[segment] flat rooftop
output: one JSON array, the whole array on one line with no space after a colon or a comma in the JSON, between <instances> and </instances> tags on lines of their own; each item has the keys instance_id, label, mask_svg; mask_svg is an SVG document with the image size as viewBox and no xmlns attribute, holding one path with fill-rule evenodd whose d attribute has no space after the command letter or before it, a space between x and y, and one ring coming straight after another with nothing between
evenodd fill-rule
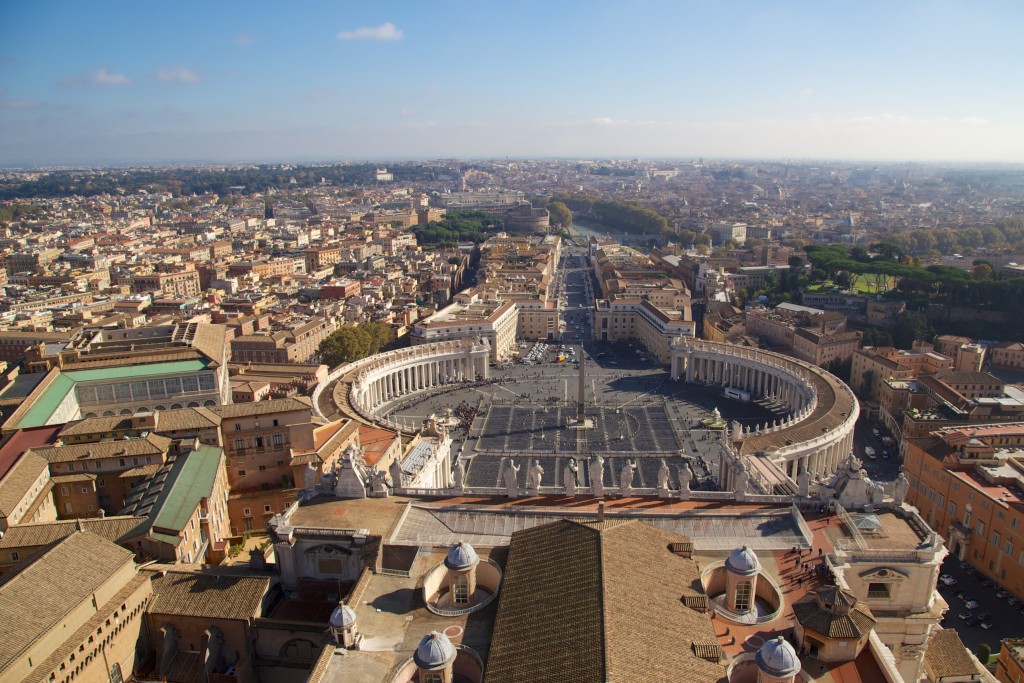
<instances>
[{"instance_id":1,"label":"flat rooftop","mask_svg":"<svg viewBox=\"0 0 1024 683\"><path fill-rule=\"evenodd\" d=\"M382 536L388 544L446 547L463 540L481 548L508 546L513 532L566 518L591 517L597 514L597 499L582 496L574 499L552 496L521 498L511 502L503 497L463 497L436 499L395 496L351 500L319 499L298 508L288 520L288 526L334 529L366 529L370 534ZM750 505L704 501L662 500L651 496L606 500L606 516L641 520L691 538L697 550L728 551L745 544L755 549L770 551L789 549L796 545L807 547L810 543L790 505Z\"/></svg>"}]
</instances>

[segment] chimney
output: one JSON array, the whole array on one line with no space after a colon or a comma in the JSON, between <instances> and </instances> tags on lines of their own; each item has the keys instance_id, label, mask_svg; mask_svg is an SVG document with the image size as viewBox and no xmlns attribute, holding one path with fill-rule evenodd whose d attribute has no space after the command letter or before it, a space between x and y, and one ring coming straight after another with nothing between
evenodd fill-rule
<instances>
[{"instance_id":1,"label":"chimney","mask_svg":"<svg viewBox=\"0 0 1024 683\"><path fill-rule=\"evenodd\" d=\"M597 515L597 521L602 523L605 519L605 501L602 500L598 502Z\"/></svg>"}]
</instances>

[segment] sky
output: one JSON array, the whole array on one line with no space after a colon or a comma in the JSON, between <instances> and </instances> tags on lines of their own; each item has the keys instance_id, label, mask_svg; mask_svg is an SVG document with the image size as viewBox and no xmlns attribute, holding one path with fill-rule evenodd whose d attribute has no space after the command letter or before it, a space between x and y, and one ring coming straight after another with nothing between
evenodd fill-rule
<instances>
[{"instance_id":1,"label":"sky","mask_svg":"<svg viewBox=\"0 0 1024 683\"><path fill-rule=\"evenodd\" d=\"M522 157L601 158L753 158L1024 162L1024 52L1019 46L1024 7L1020 0L790 2L613 0L349 2L335 1L19 2L0 2L0 166L266 162Z\"/></svg>"}]
</instances>

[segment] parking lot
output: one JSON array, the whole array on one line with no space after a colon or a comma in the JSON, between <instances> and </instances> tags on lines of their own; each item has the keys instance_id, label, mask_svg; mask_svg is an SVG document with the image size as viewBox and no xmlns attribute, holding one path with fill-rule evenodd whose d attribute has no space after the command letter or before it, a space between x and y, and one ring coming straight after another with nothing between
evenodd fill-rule
<instances>
[{"instance_id":1,"label":"parking lot","mask_svg":"<svg viewBox=\"0 0 1024 683\"><path fill-rule=\"evenodd\" d=\"M956 581L955 585L947 586L940 581L938 587L939 592L949 605L949 609L941 625L945 628L955 629L969 650L975 653L982 642L987 643L994 654L1000 650L1000 639L1010 637L1019 637L1024 634L1024 606L1010 596L999 597L999 587L979 574L975 574L966 563L963 567L957 558L950 556L944 562L941 573L949 575ZM968 602L973 600L978 606L967 607ZM982 628L983 623L991 624L991 628Z\"/></svg>"}]
</instances>

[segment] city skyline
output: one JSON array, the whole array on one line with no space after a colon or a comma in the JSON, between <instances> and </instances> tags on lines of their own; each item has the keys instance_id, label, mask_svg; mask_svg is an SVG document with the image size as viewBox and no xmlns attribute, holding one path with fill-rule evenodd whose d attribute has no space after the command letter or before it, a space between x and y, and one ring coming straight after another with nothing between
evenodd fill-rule
<instances>
[{"instance_id":1,"label":"city skyline","mask_svg":"<svg viewBox=\"0 0 1024 683\"><path fill-rule=\"evenodd\" d=\"M1024 11L1012 3L863 3L842 9L781 2L768 8L752 3L523 3L508 13L491 4L391 5L345 8L313 2L284 10L273 5L177 6L173 17L159 7L109 3L101 7L69 4L8 6L0 36L0 165L111 164L485 157L797 158L896 161L1024 161L1023 94L1011 86L1022 62L1012 41Z\"/></svg>"}]
</instances>

